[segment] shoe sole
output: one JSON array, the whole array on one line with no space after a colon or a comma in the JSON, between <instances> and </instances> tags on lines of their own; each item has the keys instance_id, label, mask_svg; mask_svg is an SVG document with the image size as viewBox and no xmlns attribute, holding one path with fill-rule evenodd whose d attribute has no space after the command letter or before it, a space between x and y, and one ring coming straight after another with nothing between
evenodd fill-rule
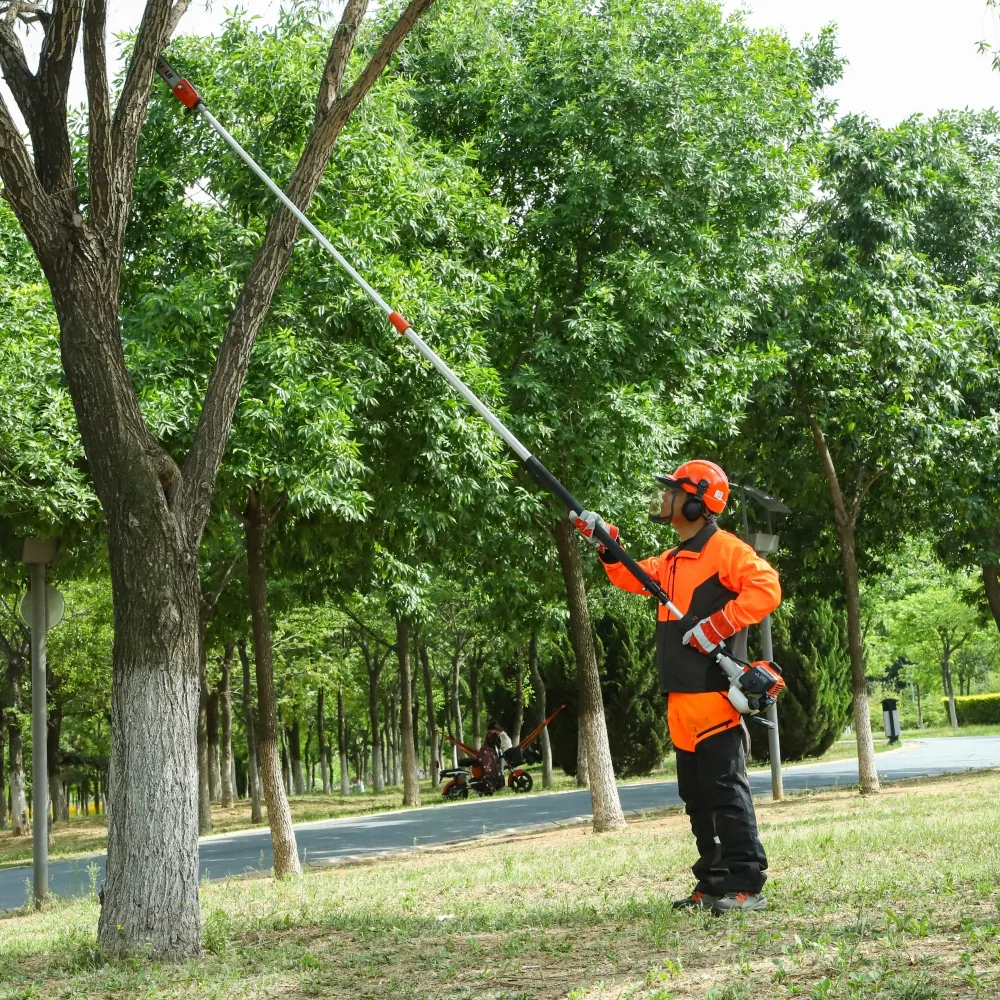
<instances>
[{"instance_id":1,"label":"shoe sole","mask_svg":"<svg viewBox=\"0 0 1000 1000\"><path fill-rule=\"evenodd\" d=\"M716 916L722 916L736 912L753 912L765 910L768 904L765 898L750 906L742 906L722 908L713 905L711 912Z\"/></svg>"}]
</instances>

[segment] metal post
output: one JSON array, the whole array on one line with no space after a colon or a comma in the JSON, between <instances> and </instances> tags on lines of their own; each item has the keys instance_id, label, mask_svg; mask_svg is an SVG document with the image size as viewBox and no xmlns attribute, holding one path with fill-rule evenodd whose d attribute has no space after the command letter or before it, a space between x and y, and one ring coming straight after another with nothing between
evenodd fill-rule
<instances>
[{"instance_id":1,"label":"metal post","mask_svg":"<svg viewBox=\"0 0 1000 1000\"><path fill-rule=\"evenodd\" d=\"M37 909L48 895L48 830L49 798L47 764L46 636L47 630L46 570L44 562L29 564L31 601L31 657L32 703L33 851L34 900Z\"/></svg>"},{"instance_id":2,"label":"metal post","mask_svg":"<svg viewBox=\"0 0 1000 1000\"><path fill-rule=\"evenodd\" d=\"M774 800L783 800L783 783L777 713L777 704L772 704L766 711L765 716L773 725L768 729L769 751L772 780L772 795ZM770 614L760 622L762 653L764 660L772 660L773 654Z\"/></svg>"}]
</instances>

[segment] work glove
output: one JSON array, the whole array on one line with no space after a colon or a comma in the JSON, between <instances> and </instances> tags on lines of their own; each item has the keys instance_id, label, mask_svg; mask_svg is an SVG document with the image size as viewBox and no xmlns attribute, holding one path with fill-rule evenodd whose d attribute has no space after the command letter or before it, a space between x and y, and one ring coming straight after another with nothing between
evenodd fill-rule
<instances>
[{"instance_id":1,"label":"work glove","mask_svg":"<svg viewBox=\"0 0 1000 1000\"><path fill-rule=\"evenodd\" d=\"M599 556L606 562L614 562L619 560L595 537L595 529L600 525L615 541L619 541L619 530L617 526L607 523L596 513L585 510L581 512L570 511L568 517L584 537L597 547Z\"/></svg>"},{"instance_id":2,"label":"work glove","mask_svg":"<svg viewBox=\"0 0 1000 1000\"><path fill-rule=\"evenodd\" d=\"M704 654L711 654L721 642L735 634L739 629L729 620L724 611L720 610L700 621L685 633L682 637L682 643L691 646Z\"/></svg>"}]
</instances>

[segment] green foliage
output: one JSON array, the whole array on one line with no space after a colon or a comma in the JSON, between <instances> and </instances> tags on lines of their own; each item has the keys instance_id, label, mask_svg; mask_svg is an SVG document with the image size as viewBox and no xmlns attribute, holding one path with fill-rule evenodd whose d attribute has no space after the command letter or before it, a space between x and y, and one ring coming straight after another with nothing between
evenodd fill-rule
<instances>
[{"instance_id":1,"label":"green foliage","mask_svg":"<svg viewBox=\"0 0 1000 1000\"><path fill-rule=\"evenodd\" d=\"M956 696L955 705L959 725L1000 724L1000 693ZM947 699L942 699L945 712L949 711Z\"/></svg>"},{"instance_id":2,"label":"green foliage","mask_svg":"<svg viewBox=\"0 0 1000 1000\"><path fill-rule=\"evenodd\" d=\"M773 617L772 634L775 661L782 667L786 688L780 697L778 707L782 759L789 760L822 755L847 725L851 704L850 665L844 614L828 600L816 599L810 602L801 599L783 605ZM758 759L768 760L767 732L761 727L751 725L752 755Z\"/></svg>"}]
</instances>

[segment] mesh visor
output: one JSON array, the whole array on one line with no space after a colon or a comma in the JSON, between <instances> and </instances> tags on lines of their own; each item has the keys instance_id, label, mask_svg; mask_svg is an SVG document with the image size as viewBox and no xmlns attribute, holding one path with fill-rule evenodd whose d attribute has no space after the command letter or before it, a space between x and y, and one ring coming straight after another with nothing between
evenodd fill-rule
<instances>
[{"instance_id":1,"label":"mesh visor","mask_svg":"<svg viewBox=\"0 0 1000 1000\"><path fill-rule=\"evenodd\" d=\"M671 516L672 497L681 488L677 482L661 476L657 476L656 481L651 488L649 496L648 515L651 520L658 520L669 521Z\"/></svg>"}]
</instances>

